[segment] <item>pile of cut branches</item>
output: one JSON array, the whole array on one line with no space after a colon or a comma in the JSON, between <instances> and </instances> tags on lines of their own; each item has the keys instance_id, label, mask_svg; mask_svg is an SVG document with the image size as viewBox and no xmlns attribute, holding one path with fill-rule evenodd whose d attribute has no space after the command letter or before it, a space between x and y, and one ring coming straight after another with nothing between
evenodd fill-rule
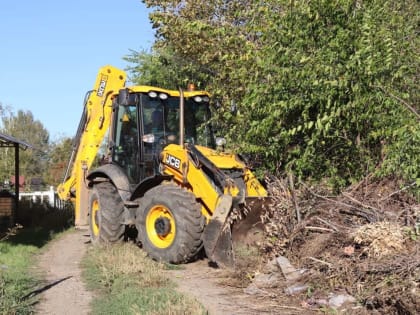
<instances>
[{"instance_id":1,"label":"pile of cut branches","mask_svg":"<svg viewBox=\"0 0 420 315\"><path fill-rule=\"evenodd\" d=\"M409 191L415 184L404 185L395 179L376 180L369 177L359 183L348 188L339 195L335 196L322 186L312 187L303 183L298 183L297 188L290 178L270 178L268 187L274 201L263 216L266 237L261 247L267 260L280 255L286 256L295 266L308 270L306 280L311 289L311 296L301 297L308 300L308 304L316 305L316 301L330 292L344 291L357 299L358 303L364 306L363 311L381 314L420 314L420 236L420 209L418 200Z\"/></svg>"}]
</instances>

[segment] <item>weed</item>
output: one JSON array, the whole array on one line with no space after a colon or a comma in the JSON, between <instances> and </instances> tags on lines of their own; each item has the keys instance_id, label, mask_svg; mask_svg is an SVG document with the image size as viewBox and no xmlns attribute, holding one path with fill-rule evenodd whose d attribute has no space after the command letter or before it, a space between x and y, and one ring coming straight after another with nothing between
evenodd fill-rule
<instances>
[{"instance_id":1,"label":"weed","mask_svg":"<svg viewBox=\"0 0 420 315\"><path fill-rule=\"evenodd\" d=\"M8 240L0 242L0 314L27 314L31 313L31 306L35 301L30 298L23 298L29 294L37 284L37 280L30 274L29 270L33 265L34 261L33 256L39 249L38 244L45 244L51 235L40 229L27 229L19 232L14 236L10 236Z\"/></svg>"},{"instance_id":2,"label":"weed","mask_svg":"<svg viewBox=\"0 0 420 315\"><path fill-rule=\"evenodd\" d=\"M245 287L249 285L252 281L256 274L262 270L263 258L258 248L253 246L249 246L241 244L235 244L234 250L235 262L235 269L232 275L230 275L232 283L230 284L240 287Z\"/></svg>"},{"instance_id":3,"label":"weed","mask_svg":"<svg viewBox=\"0 0 420 315\"><path fill-rule=\"evenodd\" d=\"M89 288L95 289L100 293L93 303L92 310L93 314L146 314L150 315L165 314L205 314L202 306L196 301L188 298L176 292L174 285L165 274L163 270L168 269L168 265L150 260L144 252L133 244L125 243L119 245L96 247L91 249L83 261L83 274Z\"/></svg>"},{"instance_id":4,"label":"weed","mask_svg":"<svg viewBox=\"0 0 420 315\"><path fill-rule=\"evenodd\" d=\"M0 314L33 314L33 305L37 302L35 297L30 294L40 282L30 273L30 268L33 267L35 261L34 256L50 240L57 235L57 232L62 231L69 226L69 220L71 213L67 211L45 208L27 209L21 206L17 217L17 221L25 225L20 224L9 230L0 238Z\"/></svg>"}]
</instances>

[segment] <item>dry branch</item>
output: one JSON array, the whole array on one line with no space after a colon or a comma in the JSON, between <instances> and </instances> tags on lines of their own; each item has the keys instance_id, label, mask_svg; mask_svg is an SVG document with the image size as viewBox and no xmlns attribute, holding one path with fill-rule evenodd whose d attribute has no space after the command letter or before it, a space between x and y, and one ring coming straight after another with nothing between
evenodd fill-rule
<instances>
[{"instance_id":1,"label":"dry branch","mask_svg":"<svg viewBox=\"0 0 420 315\"><path fill-rule=\"evenodd\" d=\"M326 221L319 217L315 217L317 220L333 229L336 232L340 231L339 230L336 226L331 223Z\"/></svg>"},{"instance_id":2,"label":"dry branch","mask_svg":"<svg viewBox=\"0 0 420 315\"><path fill-rule=\"evenodd\" d=\"M300 223L301 221L301 216L300 209L298 205L295 193L294 183L293 174L289 173L288 177L290 193L291 193L292 199L296 214L297 222Z\"/></svg>"},{"instance_id":3,"label":"dry branch","mask_svg":"<svg viewBox=\"0 0 420 315\"><path fill-rule=\"evenodd\" d=\"M331 268L333 265L330 263L313 257L306 257L309 259L322 264L326 265Z\"/></svg>"},{"instance_id":4,"label":"dry branch","mask_svg":"<svg viewBox=\"0 0 420 315\"><path fill-rule=\"evenodd\" d=\"M380 210L376 208L369 205L364 204L358 200L354 198L347 193L344 192L341 194L353 202L363 207L363 208L367 208L372 210L375 211L380 211Z\"/></svg>"},{"instance_id":5,"label":"dry branch","mask_svg":"<svg viewBox=\"0 0 420 315\"><path fill-rule=\"evenodd\" d=\"M415 185L416 185L416 182L415 182L411 183L411 184L404 187L396 191L395 191L387 196L383 198L379 199L379 202L384 201L395 195L400 193L406 190Z\"/></svg>"},{"instance_id":6,"label":"dry branch","mask_svg":"<svg viewBox=\"0 0 420 315\"><path fill-rule=\"evenodd\" d=\"M332 232L336 232L332 229L327 228L312 226L305 226L305 229L317 231L323 231Z\"/></svg>"}]
</instances>

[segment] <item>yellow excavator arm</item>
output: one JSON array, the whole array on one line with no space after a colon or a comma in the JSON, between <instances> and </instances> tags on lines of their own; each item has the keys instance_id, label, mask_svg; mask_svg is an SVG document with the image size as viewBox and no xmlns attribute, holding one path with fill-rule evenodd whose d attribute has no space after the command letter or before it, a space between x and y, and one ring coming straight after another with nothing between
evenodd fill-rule
<instances>
[{"instance_id":1,"label":"yellow excavator arm","mask_svg":"<svg viewBox=\"0 0 420 315\"><path fill-rule=\"evenodd\" d=\"M57 191L61 200L72 200L75 206L75 225L85 225L87 206L87 188L84 180L96 157L99 149L108 130L111 122L112 106L112 96L125 86L126 76L125 72L112 66L107 65L99 69L94 88L86 95L83 113L75 139L74 138L73 151L66 172L63 183L58 187Z\"/></svg>"}]
</instances>

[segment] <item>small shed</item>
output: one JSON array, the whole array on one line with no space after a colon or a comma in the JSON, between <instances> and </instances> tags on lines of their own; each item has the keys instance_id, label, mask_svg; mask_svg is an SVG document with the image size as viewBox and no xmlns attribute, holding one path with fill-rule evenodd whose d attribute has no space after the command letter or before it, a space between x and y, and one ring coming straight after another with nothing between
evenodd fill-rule
<instances>
[{"instance_id":1,"label":"small shed","mask_svg":"<svg viewBox=\"0 0 420 315\"><path fill-rule=\"evenodd\" d=\"M0 192L0 223L7 223L7 225L14 225L15 214L18 208L19 196L19 185L14 185L15 190L13 194L9 192ZM33 148L33 146L25 142L8 135L0 133L0 148L8 148L13 147L15 148L14 153L15 160L14 167L15 165L14 176L16 178L20 178L19 173L19 150L21 149L25 150L28 148Z\"/></svg>"}]
</instances>

